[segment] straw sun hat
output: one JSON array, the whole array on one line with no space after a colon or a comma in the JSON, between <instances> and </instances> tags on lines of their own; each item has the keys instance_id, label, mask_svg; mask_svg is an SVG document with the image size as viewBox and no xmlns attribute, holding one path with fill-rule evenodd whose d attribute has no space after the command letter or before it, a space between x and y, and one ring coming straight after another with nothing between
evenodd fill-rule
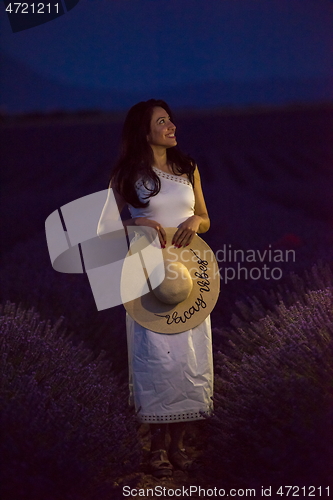
<instances>
[{"instance_id":1,"label":"straw sun hat","mask_svg":"<svg viewBox=\"0 0 333 500\"><path fill-rule=\"evenodd\" d=\"M217 301L220 285L219 270L213 250L196 234L188 247L175 248L171 243L177 228L166 228L167 241L165 249L160 250L160 246L156 237L153 241L143 234L130 244L129 256L140 255L140 261L142 265L140 278L133 273L133 267L126 267L126 258L123 266L121 284L124 305L128 313L137 323L154 332L166 334L176 334L194 328L204 321L211 312ZM127 301L129 287L135 288L137 298ZM145 277L143 282L142 268ZM136 266L139 272L140 266Z\"/></svg>"}]
</instances>

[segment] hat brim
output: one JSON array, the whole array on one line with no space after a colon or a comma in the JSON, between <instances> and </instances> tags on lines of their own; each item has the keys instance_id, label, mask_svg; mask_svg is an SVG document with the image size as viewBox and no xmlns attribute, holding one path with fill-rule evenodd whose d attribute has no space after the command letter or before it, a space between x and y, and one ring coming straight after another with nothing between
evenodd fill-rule
<instances>
[{"instance_id":1,"label":"hat brim","mask_svg":"<svg viewBox=\"0 0 333 500\"><path fill-rule=\"evenodd\" d=\"M166 248L162 249L164 261L180 262L186 266L191 276L193 285L192 290L187 299L177 304L167 304L159 300L155 295L149 283L150 291L140 297L123 304L129 315L138 323L145 328L157 333L170 334L176 334L194 328L204 321L213 309L217 301L220 289L219 268L214 254L210 247L196 234L188 247L175 248L171 243L177 228L165 228L167 239ZM138 241L131 244L130 255L142 248L142 242Z\"/></svg>"}]
</instances>

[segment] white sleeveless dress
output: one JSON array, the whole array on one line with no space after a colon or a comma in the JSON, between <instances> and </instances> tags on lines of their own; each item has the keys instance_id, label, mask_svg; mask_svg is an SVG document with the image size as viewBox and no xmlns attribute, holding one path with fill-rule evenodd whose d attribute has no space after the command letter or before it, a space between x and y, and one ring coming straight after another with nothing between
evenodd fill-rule
<instances>
[{"instance_id":1,"label":"white sleeveless dress","mask_svg":"<svg viewBox=\"0 0 333 500\"><path fill-rule=\"evenodd\" d=\"M141 422L151 423L164 422L190 421L204 418L203 413L210 414L212 410L213 382L213 366L210 316L196 328L177 334L162 334L150 331L138 324L126 313L126 323L129 365L130 402L135 405L138 418ZM166 173L153 167L161 182L161 191L151 199L147 208L135 208L129 205L129 209L132 217L146 217L157 221L164 227L175 227L194 214L194 194L192 186L186 178ZM135 185L139 198L144 200L144 195L149 193L140 178Z\"/></svg>"}]
</instances>

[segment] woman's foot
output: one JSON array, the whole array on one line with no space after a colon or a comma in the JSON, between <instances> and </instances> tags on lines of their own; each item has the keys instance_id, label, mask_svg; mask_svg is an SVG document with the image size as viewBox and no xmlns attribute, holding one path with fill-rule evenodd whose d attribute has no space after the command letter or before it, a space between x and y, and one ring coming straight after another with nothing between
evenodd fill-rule
<instances>
[{"instance_id":1,"label":"woman's foot","mask_svg":"<svg viewBox=\"0 0 333 500\"><path fill-rule=\"evenodd\" d=\"M173 465L174 467L179 469L183 471L188 471L192 469L193 461L186 455L185 450L186 449L181 449L179 448L172 452L169 452L170 457L170 461Z\"/></svg>"},{"instance_id":2,"label":"woman's foot","mask_svg":"<svg viewBox=\"0 0 333 500\"><path fill-rule=\"evenodd\" d=\"M159 449L150 452L150 461L149 459L150 470L153 476L157 478L168 477L172 476L173 467L168 458L167 451L163 449Z\"/></svg>"}]
</instances>

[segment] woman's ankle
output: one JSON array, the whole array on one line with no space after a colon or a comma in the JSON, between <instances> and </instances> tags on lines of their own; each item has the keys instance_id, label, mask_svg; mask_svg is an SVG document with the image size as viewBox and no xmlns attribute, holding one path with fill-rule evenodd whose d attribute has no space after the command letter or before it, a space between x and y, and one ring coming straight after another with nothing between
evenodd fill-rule
<instances>
[{"instance_id":1,"label":"woman's ankle","mask_svg":"<svg viewBox=\"0 0 333 500\"><path fill-rule=\"evenodd\" d=\"M170 424L169 428L170 432L170 440L169 453L173 453L179 450L183 449L183 438L186 426L185 423L180 422L182 423L178 423Z\"/></svg>"},{"instance_id":2,"label":"woman's ankle","mask_svg":"<svg viewBox=\"0 0 333 500\"><path fill-rule=\"evenodd\" d=\"M151 436L151 443L150 450L151 452L162 449L166 451L166 424L158 425L151 424L150 426Z\"/></svg>"}]
</instances>

